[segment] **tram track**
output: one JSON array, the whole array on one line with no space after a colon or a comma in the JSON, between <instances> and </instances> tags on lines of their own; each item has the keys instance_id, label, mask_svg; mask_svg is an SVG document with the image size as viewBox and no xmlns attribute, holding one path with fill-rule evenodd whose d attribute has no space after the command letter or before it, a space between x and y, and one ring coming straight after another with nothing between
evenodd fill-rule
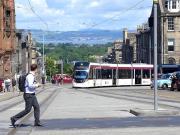
<instances>
[{"instance_id":1,"label":"tram track","mask_svg":"<svg viewBox=\"0 0 180 135\"><path fill-rule=\"evenodd\" d=\"M146 92L142 92L138 91L137 93L137 91L133 91L133 93L130 93L130 92L127 94L122 94L111 92L103 91L104 93L111 94L119 95L126 96L136 97L137 98L150 99L154 98L154 96L153 98L154 94L151 90L151 93L150 91ZM176 92L176 95L167 95L163 93L158 93L158 95L160 98L160 100L164 100L168 102L177 102L175 103L179 102L180 104L180 97ZM134 93L139 94L144 94L139 96L134 96ZM146 97L143 97L145 93ZM168 92L167 94L169 94Z\"/></svg>"},{"instance_id":2,"label":"tram track","mask_svg":"<svg viewBox=\"0 0 180 135\"><path fill-rule=\"evenodd\" d=\"M31 110L31 112L21 119L16 128L12 128L8 133L7 135L16 135L14 134L18 135L19 133L19 135L24 134L30 134L34 127L35 126L31 125L33 123L33 112L35 111ZM51 103L53 101L60 91L56 88L52 89L54 90L50 90L53 91L48 95L50 96L46 96L44 100L43 98L43 101L39 103L40 105L41 110L40 114L42 115L46 110ZM31 123L31 124L28 124L24 126L23 125L22 123L28 123L26 122ZM22 125L22 129L21 127Z\"/></svg>"},{"instance_id":3,"label":"tram track","mask_svg":"<svg viewBox=\"0 0 180 135\"><path fill-rule=\"evenodd\" d=\"M122 95L124 94L119 94L115 93L115 94L113 93L101 91L94 91L96 90L90 91L90 89L86 90L88 89L77 89L78 91L91 94L95 95L100 96L116 99L122 99L120 100L124 99L122 100L134 101L140 103L146 103L151 105L154 104L154 100L152 96L152 98L149 98L145 97L147 98L140 96L134 96L126 94ZM166 99L160 99L159 104L159 106L166 108L177 109L175 110L180 110L180 101L174 101ZM143 93L138 93L141 94Z\"/></svg>"},{"instance_id":4,"label":"tram track","mask_svg":"<svg viewBox=\"0 0 180 135\"><path fill-rule=\"evenodd\" d=\"M9 104L5 104L0 107L0 112L6 111L7 110L13 107L13 106L21 104L23 101L24 103L24 99L20 97L24 94L22 94L17 97L22 99L18 99L18 100L14 102ZM50 87L46 88L45 88L37 91L36 93L37 95L42 93L45 89L48 90L49 88ZM13 97L9 100L12 100L16 97ZM5 102L8 100L3 101Z\"/></svg>"},{"instance_id":5,"label":"tram track","mask_svg":"<svg viewBox=\"0 0 180 135\"><path fill-rule=\"evenodd\" d=\"M180 92L176 91L162 90L158 90L158 96L163 99L164 98L168 98L168 100L174 102L172 101L176 102L179 102L180 100ZM154 95L153 90L149 89L143 89L139 90L135 89L135 90L130 89L126 89L122 91L122 89L121 91L125 93L128 93L128 95L127 94L124 94L124 96L128 96L129 96L129 95L134 96L134 93L139 94L140 94L142 95L138 97L143 98L144 95L153 97ZM119 92L121 90L108 89L109 90L104 91L104 93L108 93L112 94L113 93L118 95L120 93L114 93L117 91ZM120 95L122 95L121 93Z\"/></svg>"}]
</instances>

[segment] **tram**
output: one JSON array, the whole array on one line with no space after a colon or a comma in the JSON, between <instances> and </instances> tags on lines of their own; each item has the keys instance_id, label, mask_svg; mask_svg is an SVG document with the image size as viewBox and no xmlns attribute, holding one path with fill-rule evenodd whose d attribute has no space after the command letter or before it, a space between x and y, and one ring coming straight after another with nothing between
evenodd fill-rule
<instances>
[{"instance_id":1,"label":"tram","mask_svg":"<svg viewBox=\"0 0 180 135\"><path fill-rule=\"evenodd\" d=\"M139 85L150 85L153 71L153 65L149 64L138 63L128 64L113 64L101 63L81 62L76 62L74 65L73 82L72 80L73 87L86 88L91 87L95 87L114 86L120 86Z\"/></svg>"}]
</instances>

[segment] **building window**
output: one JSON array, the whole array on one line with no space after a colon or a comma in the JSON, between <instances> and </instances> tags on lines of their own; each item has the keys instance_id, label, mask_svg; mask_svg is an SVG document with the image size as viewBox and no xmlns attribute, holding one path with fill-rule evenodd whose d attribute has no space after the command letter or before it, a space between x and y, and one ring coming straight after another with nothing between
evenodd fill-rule
<instances>
[{"instance_id":1,"label":"building window","mask_svg":"<svg viewBox=\"0 0 180 135\"><path fill-rule=\"evenodd\" d=\"M172 17L168 17L168 30L170 31L174 30L174 18Z\"/></svg>"},{"instance_id":2,"label":"building window","mask_svg":"<svg viewBox=\"0 0 180 135\"><path fill-rule=\"evenodd\" d=\"M176 1L172 1L172 9L176 9Z\"/></svg>"},{"instance_id":3,"label":"building window","mask_svg":"<svg viewBox=\"0 0 180 135\"><path fill-rule=\"evenodd\" d=\"M7 18L10 17L10 12L11 14L10 10L6 10L6 16Z\"/></svg>"},{"instance_id":4,"label":"building window","mask_svg":"<svg viewBox=\"0 0 180 135\"><path fill-rule=\"evenodd\" d=\"M167 0L165 2L165 8L168 8L169 1Z\"/></svg>"},{"instance_id":5,"label":"building window","mask_svg":"<svg viewBox=\"0 0 180 135\"><path fill-rule=\"evenodd\" d=\"M168 39L168 51L174 51L175 41L175 39Z\"/></svg>"},{"instance_id":6,"label":"building window","mask_svg":"<svg viewBox=\"0 0 180 135\"><path fill-rule=\"evenodd\" d=\"M170 57L169 59L168 57L168 63L171 64L176 64L176 60L174 58Z\"/></svg>"}]
</instances>

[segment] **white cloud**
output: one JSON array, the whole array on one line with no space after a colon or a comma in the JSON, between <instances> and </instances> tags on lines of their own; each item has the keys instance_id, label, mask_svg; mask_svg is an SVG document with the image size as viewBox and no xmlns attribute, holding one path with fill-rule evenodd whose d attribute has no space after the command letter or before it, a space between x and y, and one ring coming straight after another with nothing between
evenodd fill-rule
<instances>
[{"instance_id":1,"label":"white cloud","mask_svg":"<svg viewBox=\"0 0 180 135\"><path fill-rule=\"evenodd\" d=\"M94 1L90 3L90 7L97 7L101 4L97 1Z\"/></svg>"},{"instance_id":2,"label":"white cloud","mask_svg":"<svg viewBox=\"0 0 180 135\"><path fill-rule=\"evenodd\" d=\"M64 10L57 9L53 8L49 8L47 4L46 0L31 0L31 3L33 4L31 4L34 10L38 12L37 13L41 16L41 15L46 17L47 16L52 17L56 16L60 16L64 14L65 13Z\"/></svg>"},{"instance_id":3,"label":"white cloud","mask_svg":"<svg viewBox=\"0 0 180 135\"><path fill-rule=\"evenodd\" d=\"M152 5L152 1L148 0L141 3L134 9L127 12L124 11L131 7L140 0L126 0L52 0L30 0L32 6L35 12L44 20L49 24L49 29L58 30L77 30L83 28L87 28L91 27L95 24L99 24L95 28L111 29L115 29L119 28L120 29L124 26L130 27L138 25L142 23L147 20L151 11L151 7L145 8ZM30 23L32 27L38 28L42 23L35 14L31 11L27 0L24 1L20 0L15 0L17 6L24 8L16 8L17 26L22 27L29 26ZM105 23L100 24L104 21ZM55 24L59 23L58 26Z\"/></svg>"}]
</instances>

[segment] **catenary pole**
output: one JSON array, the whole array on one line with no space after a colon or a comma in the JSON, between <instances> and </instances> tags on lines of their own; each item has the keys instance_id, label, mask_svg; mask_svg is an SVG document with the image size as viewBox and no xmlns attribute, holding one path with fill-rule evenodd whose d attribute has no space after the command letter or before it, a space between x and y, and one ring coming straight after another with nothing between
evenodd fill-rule
<instances>
[{"instance_id":1,"label":"catenary pole","mask_svg":"<svg viewBox=\"0 0 180 135\"><path fill-rule=\"evenodd\" d=\"M157 64L157 8L158 0L153 0L154 12L154 109L155 111L158 110L158 101L157 86L157 67L158 69Z\"/></svg>"}]
</instances>

